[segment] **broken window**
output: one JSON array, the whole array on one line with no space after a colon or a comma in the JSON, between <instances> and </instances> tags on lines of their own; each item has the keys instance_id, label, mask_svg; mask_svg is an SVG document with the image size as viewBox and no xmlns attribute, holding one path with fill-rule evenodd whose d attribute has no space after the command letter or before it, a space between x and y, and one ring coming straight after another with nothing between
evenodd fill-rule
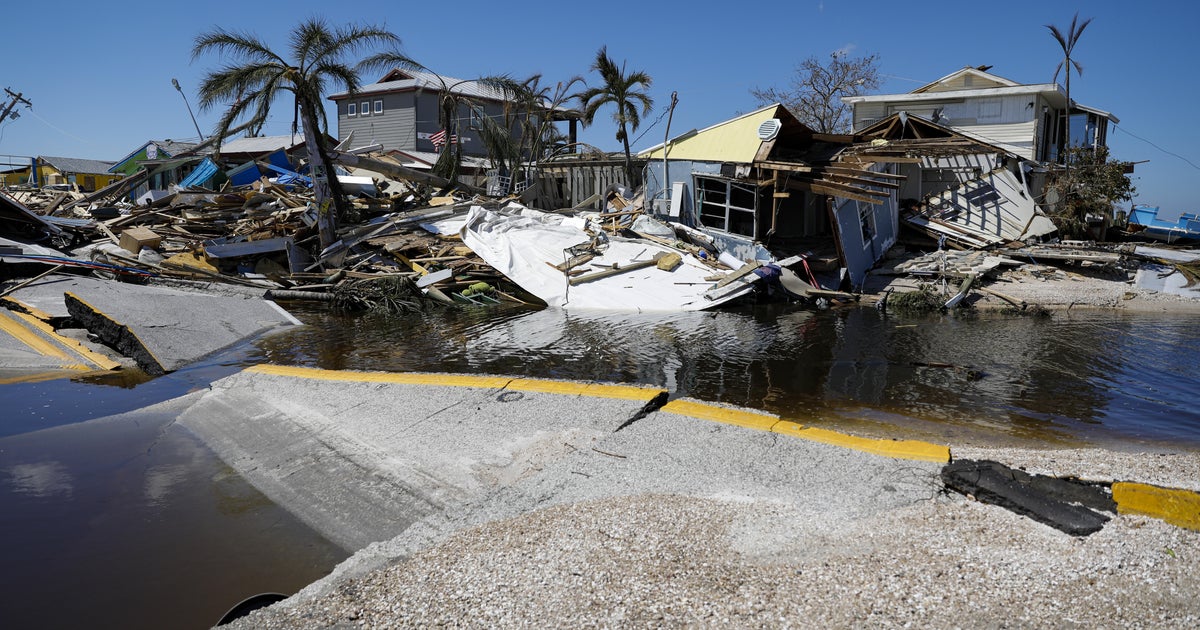
<instances>
[{"instance_id":1,"label":"broken window","mask_svg":"<svg viewBox=\"0 0 1200 630\"><path fill-rule=\"evenodd\" d=\"M700 221L704 226L744 236L755 237L756 230L757 187L741 184L734 181L707 177L696 177L696 205L700 213Z\"/></svg>"},{"instance_id":2,"label":"broken window","mask_svg":"<svg viewBox=\"0 0 1200 630\"><path fill-rule=\"evenodd\" d=\"M869 247L876 233L875 226L875 218L873 208L871 204L863 203L855 201L858 205L861 229L864 248Z\"/></svg>"}]
</instances>

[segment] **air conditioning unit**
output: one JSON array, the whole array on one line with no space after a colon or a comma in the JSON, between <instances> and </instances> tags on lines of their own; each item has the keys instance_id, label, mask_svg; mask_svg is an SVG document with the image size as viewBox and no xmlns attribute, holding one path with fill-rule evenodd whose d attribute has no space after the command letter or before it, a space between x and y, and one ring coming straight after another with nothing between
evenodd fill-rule
<instances>
[{"instance_id":1,"label":"air conditioning unit","mask_svg":"<svg viewBox=\"0 0 1200 630\"><path fill-rule=\"evenodd\" d=\"M763 141L769 141L775 138L778 134L782 126L780 119L769 119L760 124L757 131L757 137Z\"/></svg>"}]
</instances>

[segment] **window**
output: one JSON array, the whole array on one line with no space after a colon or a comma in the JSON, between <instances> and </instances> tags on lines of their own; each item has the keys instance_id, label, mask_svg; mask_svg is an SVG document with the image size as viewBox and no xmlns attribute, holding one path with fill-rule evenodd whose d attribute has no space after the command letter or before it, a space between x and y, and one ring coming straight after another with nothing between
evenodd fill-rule
<instances>
[{"instance_id":1,"label":"window","mask_svg":"<svg viewBox=\"0 0 1200 630\"><path fill-rule=\"evenodd\" d=\"M360 108L361 115L366 116L370 114L370 103L366 101L361 103Z\"/></svg>"},{"instance_id":2,"label":"window","mask_svg":"<svg viewBox=\"0 0 1200 630\"><path fill-rule=\"evenodd\" d=\"M699 209L701 223L705 226L739 235L754 237L756 233L756 216L757 188L730 181L714 178L696 177L696 204Z\"/></svg>"},{"instance_id":3,"label":"window","mask_svg":"<svg viewBox=\"0 0 1200 630\"><path fill-rule=\"evenodd\" d=\"M1001 99L987 99L979 102L978 121L1000 121L1002 114L1002 103Z\"/></svg>"},{"instance_id":4,"label":"window","mask_svg":"<svg viewBox=\"0 0 1200 630\"><path fill-rule=\"evenodd\" d=\"M383 114L383 100L374 100L374 105L373 114Z\"/></svg>"},{"instance_id":5,"label":"window","mask_svg":"<svg viewBox=\"0 0 1200 630\"><path fill-rule=\"evenodd\" d=\"M866 203L854 202L858 204L860 222L864 249L871 247L873 239L876 233L874 211L872 205Z\"/></svg>"},{"instance_id":6,"label":"window","mask_svg":"<svg viewBox=\"0 0 1200 630\"><path fill-rule=\"evenodd\" d=\"M356 117L356 104L350 102L347 106L347 117Z\"/></svg>"},{"instance_id":7,"label":"window","mask_svg":"<svg viewBox=\"0 0 1200 630\"><path fill-rule=\"evenodd\" d=\"M473 130L480 130L482 126L479 116L479 112L472 108L469 113L469 128Z\"/></svg>"}]
</instances>

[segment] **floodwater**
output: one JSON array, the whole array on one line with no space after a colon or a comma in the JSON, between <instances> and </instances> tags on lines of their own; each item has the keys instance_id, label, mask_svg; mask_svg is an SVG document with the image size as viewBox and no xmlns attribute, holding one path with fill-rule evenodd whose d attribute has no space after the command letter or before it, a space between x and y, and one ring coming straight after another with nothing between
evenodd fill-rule
<instances>
[{"instance_id":1,"label":"floodwater","mask_svg":"<svg viewBox=\"0 0 1200 630\"><path fill-rule=\"evenodd\" d=\"M1165 450L1200 449L1200 415L1194 394L1200 384L1200 317L1084 311L1043 318L986 314L900 318L858 308L814 312L782 304L711 313L639 314L583 313L515 308L444 310L400 317L346 316L286 304L308 326L258 340L193 368L155 379L120 376L0 386L0 554L0 627L207 628L244 597L265 592L291 593L329 572L347 553L314 533L245 482L189 433L173 424L172 408L126 413L203 389L211 381L248 365L265 362L335 369L456 372L649 384L682 396L763 409L806 424L886 436L923 438L950 444L985 443Z\"/></svg>"}]
</instances>

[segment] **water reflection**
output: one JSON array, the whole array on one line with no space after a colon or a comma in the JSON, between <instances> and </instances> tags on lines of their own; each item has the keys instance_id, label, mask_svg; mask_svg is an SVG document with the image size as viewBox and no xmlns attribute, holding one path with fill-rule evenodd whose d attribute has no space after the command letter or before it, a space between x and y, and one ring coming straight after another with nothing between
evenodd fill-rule
<instances>
[{"instance_id":1,"label":"water reflection","mask_svg":"<svg viewBox=\"0 0 1200 630\"><path fill-rule=\"evenodd\" d=\"M1195 354L1180 351L1200 341L1200 324L1195 318L1106 312L1060 313L1048 318L1006 316L994 313L895 319L866 308L816 312L782 304L708 313L635 314L515 308L436 311L403 317L341 316L319 310L296 313L309 327L260 342L261 360L334 369L477 373L650 384L668 389L672 394L763 409L807 423L893 432L895 427L945 438L981 437L1056 443L1143 440L1200 445L1200 417L1186 396L1196 388L1200 362Z\"/></svg>"}]
</instances>

